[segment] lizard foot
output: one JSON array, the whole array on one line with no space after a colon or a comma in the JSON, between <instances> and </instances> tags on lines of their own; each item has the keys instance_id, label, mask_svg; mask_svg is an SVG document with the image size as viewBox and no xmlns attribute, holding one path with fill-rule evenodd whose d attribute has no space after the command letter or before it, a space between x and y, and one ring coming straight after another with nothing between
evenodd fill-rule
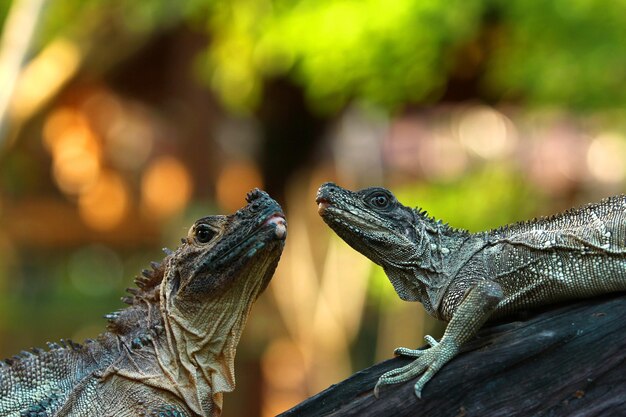
<instances>
[{"instance_id":1,"label":"lizard foot","mask_svg":"<svg viewBox=\"0 0 626 417\"><path fill-rule=\"evenodd\" d=\"M399 347L394 350L394 355L399 356L404 356L417 358L421 356L428 349L411 349L403 347ZM424 339L430 347L436 347L439 343L431 335L425 335Z\"/></svg>"},{"instance_id":2,"label":"lizard foot","mask_svg":"<svg viewBox=\"0 0 626 417\"><path fill-rule=\"evenodd\" d=\"M408 381L420 375L419 380L415 383L414 390L416 396L421 399L421 393L425 385L441 368L444 365L457 354L459 350L458 346L451 341L443 339L438 344L433 338L429 337L425 340L432 346L430 348L419 350L413 350L404 348L396 349L400 354L409 353L408 357L417 352L417 359L405 366L384 373L379 379L374 389L374 395L378 398L382 388L389 385L396 384Z\"/></svg>"}]
</instances>

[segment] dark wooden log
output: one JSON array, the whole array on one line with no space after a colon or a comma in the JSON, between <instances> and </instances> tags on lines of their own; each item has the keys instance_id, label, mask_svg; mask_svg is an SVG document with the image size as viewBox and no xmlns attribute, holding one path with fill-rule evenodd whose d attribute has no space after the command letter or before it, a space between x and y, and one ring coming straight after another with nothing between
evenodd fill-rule
<instances>
[{"instance_id":1,"label":"dark wooden log","mask_svg":"<svg viewBox=\"0 0 626 417\"><path fill-rule=\"evenodd\" d=\"M409 363L410 359L396 358L374 365L327 389L280 415L281 417L334 416L531 416L626 416L626 295L616 295L591 299L542 312L525 321L516 321L487 327L471 342L426 385L420 401L413 393L414 381L387 388L377 400L372 391L378 377L384 372Z\"/></svg>"}]
</instances>

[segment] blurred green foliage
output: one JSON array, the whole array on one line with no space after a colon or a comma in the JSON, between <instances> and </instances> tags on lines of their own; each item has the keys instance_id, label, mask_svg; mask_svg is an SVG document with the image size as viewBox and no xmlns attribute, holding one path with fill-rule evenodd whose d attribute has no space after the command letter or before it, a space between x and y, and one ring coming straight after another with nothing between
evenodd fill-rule
<instances>
[{"instance_id":1,"label":"blurred green foliage","mask_svg":"<svg viewBox=\"0 0 626 417\"><path fill-rule=\"evenodd\" d=\"M445 84L447 72L455 46L474 34L477 28L481 9L478 1L453 1L445 3L427 0L385 1L326 0L266 3L249 0L240 0L231 2L220 2L210 27L215 37L208 52L211 71L211 83L232 107L249 105L257 99L262 78L286 72L303 86L312 103L326 110L335 110L342 107L349 98L355 97L388 107L396 106L401 103L431 101L439 97Z\"/></svg>"},{"instance_id":2,"label":"blurred green foliage","mask_svg":"<svg viewBox=\"0 0 626 417\"><path fill-rule=\"evenodd\" d=\"M25 251L21 254L29 260L12 267L9 275L0 270L0 324L0 357L22 349L40 345L46 340L55 342L60 334L78 341L95 337L104 330L106 321L101 317L108 312L127 306L119 300L125 288L131 285L130 277L149 265L149 261L160 257L158 251L123 253L98 245L92 245L69 253L61 250L49 252ZM108 255L103 259L98 253L104 252ZM29 331L23 331L26 324Z\"/></svg>"},{"instance_id":3,"label":"blurred green foliage","mask_svg":"<svg viewBox=\"0 0 626 417\"><path fill-rule=\"evenodd\" d=\"M0 2L0 29L2 29L4 25L5 20L9 10L9 7L11 3L10 1L2 1L4 2Z\"/></svg>"},{"instance_id":4,"label":"blurred green foliage","mask_svg":"<svg viewBox=\"0 0 626 417\"><path fill-rule=\"evenodd\" d=\"M503 32L492 60L489 64L487 78L491 81L493 90L504 96L523 96L536 103L566 105L573 108L617 107L626 104L626 91L624 87L626 58L622 51L626 45L626 1L621 0L606 2L591 0L556 0L548 2L536 0L514 1L499 0L493 4L502 18L499 23Z\"/></svg>"},{"instance_id":5,"label":"blurred green foliage","mask_svg":"<svg viewBox=\"0 0 626 417\"><path fill-rule=\"evenodd\" d=\"M626 90L623 86L626 57L622 52L626 43L626 1L601 2L590 0L521 1L475 0L441 2L432 0L273 0L187 0L179 2L148 1L144 2L111 1L49 0L44 9L38 44L42 44L61 34L84 40L94 30L110 30L146 34L185 20L192 27L207 34L209 41L206 53L198 58L196 67L199 77L216 91L231 109L243 111L253 109L261 97L264 79L285 75L303 87L313 108L327 112L338 111L351 99L374 103L388 109L398 108L407 103L430 103L442 97L450 76L464 70L463 51L471 50L481 69L476 76L485 99L525 100L531 103L562 105L578 108L618 107L626 103ZM5 15L12 2L0 2L0 19Z\"/></svg>"},{"instance_id":6,"label":"blurred green foliage","mask_svg":"<svg viewBox=\"0 0 626 417\"><path fill-rule=\"evenodd\" d=\"M427 211L430 215L456 228L466 229L472 232L488 230L517 220L521 221L533 217L541 203L541 197L527 182L520 173L512 171L507 167L500 164L491 164L483 167L465 176L454 182L430 183L417 183L401 189L396 190L396 196L405 205L412 207L418 207ZM488 195L481 191L488 190Z\"/></svg>"},{"instance_id":7,"label":"blurred green foliage","mask_svg":"<svg viewBox=\"0 0 626 417\"><path fill-rule=\"evenodd\" d=\"M331 112L340 108L352 97L391 109L410 103L429 103L441 98L452 72L464 72L461 51L472 48L485 72L478 75L486 100L524 99L532 103L571 106L577 108L615 107L626 102L626 91L623 87L625 56L621 53L626 43L626 17L624 0L607 3L590 0L556 1L552 2L483 0L441 2L422 0L380 1L328 0L284 2L239 0L216 3L216 12L208 19L212 42L207 53L207 65L202 68L209 83L232 108L252 107L259 98L263 78L286 74L302 85L314 107Z\"/></svg>"}]
</instances>

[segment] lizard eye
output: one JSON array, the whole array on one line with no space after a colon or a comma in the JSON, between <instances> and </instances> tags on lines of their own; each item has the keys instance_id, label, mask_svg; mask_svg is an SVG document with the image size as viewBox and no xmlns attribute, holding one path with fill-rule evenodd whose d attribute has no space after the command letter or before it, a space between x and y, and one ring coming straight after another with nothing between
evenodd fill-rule
<instances>
[{"instance_id":1,"label":"lizard eye","mask_svg":"<svg viewBox=\"0 0 626 417\"><path fill-rule=\"evenodd\" d=\"M380 193L377 193L370 198L370 201L373 206L383 209L388 207L390 203L390 201L389 197L384 194Z\"/></svg>"},{"instance_id":2,"label":"lizard eye","mask_svg":"<svg viewBox=\"0 0 626 417\"><path fill-rule=\"evenodd\" d=\"M203 243L207 243L212 240L216 233L215 231L211 229L208 225L204 224L201 224L196 227L194 232L196 238L198 242Z\"/></svg>"}]
</instances>

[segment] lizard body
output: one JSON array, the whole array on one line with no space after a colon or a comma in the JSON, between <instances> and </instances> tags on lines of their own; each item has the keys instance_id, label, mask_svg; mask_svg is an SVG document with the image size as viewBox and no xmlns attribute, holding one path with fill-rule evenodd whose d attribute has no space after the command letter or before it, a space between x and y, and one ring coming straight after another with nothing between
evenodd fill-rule
<instances>
[{"instance_id":1,"label":"lizard body","mask_svg":"<svg viewBox=\"0 0 626 417\"><path fill-rule=\"evenodd\" d=\"M137 416L164 417L219 416L222 408L222 394L234 390L234 362L235 350L253 302L269 283L281 254L286 234L286 224L280 206L264 192L255 189L246 196L249 204L230 216L208 216L196 221L176 251L166 250L167 255L161 263L152 263L153 270L144 270L125 300L131 306L106 316L109 321L108 329L95 340L87 340L83 345L63 340L61 344L49 344L49 350L34 349L0 363L0 417L102 416L111 417Z\"/></svg>"},{"instance_id":2,"label":"lizard body","mask_svg":"<svg viewBox=\"0 0 626 417\"><path fill-rule=\"evenodd\" d=\"M519 223L484 232L472 233L451 227L428 216L425 212L404 206L387 189L374 187L354 192L326 182L318 191L317 201L321 217L344 241L382 267L402 300L421 302L429 314L449 323L440 342L427 335L426 340L432 347L422 350L399 348L394 353L417 358L410 364L382 375L375 389L377 395L380 387L420 377L415 385L415 393L419 397L424 386L442 366L455 356L463 344L472 338L487 320L538 306L611 292L626 290L626 196L617 196L554 216Z\"/></svg>"}]
</instances>

